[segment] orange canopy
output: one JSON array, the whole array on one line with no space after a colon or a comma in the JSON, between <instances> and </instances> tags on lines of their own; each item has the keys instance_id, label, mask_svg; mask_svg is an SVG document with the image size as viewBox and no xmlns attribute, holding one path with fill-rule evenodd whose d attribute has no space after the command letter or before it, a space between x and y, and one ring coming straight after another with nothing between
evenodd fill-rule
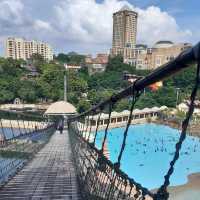
<instances>
[{"instance_id":1,"label":"orange canopy","mask_svg":"<svg viewBox=\"0 0 200 200\"><path fill-rule=\"evenodd\" d=\"M162 81L158 81L160 82L157 82L153 84L148 86L152 91L156 91L163 86L163 82Z\"/></svg>"}]
</instances>

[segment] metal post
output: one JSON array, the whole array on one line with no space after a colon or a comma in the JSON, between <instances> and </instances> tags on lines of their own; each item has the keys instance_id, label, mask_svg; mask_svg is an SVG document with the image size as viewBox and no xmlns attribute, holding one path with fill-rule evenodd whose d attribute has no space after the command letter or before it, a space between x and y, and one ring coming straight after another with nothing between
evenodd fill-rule
<instances>
[{"instance_id":1,"label":"metal post","mask_svg":"<svg viewBox=\"0 0 200 200\"><path fill-rule=\"evenodd\" d=\"M67 80L66 71L64 74L64 101L67 101Z\"/></svg>"}]
</instances>

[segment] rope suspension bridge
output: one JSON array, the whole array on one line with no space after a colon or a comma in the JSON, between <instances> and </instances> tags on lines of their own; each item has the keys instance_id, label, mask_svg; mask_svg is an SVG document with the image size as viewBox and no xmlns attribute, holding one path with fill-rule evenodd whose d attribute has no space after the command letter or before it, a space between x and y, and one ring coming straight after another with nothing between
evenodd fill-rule
<instances>
[{"instance_id":1,"label":"rope suspension bridge","mask_svg":"<svg viewBox=\"0 0 200 200\"><path fill-rule=\"evenodd\" d=\"M176 59L157 69L147 76L136 81L129 87L87 111L79 115L68 118L66 122L68 129L64 134L56 135L55 130L58 121L55 118L50 120L41 116L35 115L22 114L15 112L0 111L1 120L0 125L1 136L0 141L0 180L2 187L0 190L0 199L3 194L4 199L19 195L12 187L19 187L18 183L26 189L27 179L25 184L21 184L28 177L34 178L33 173L37 178L33 189L28 188L29 194L22 193L25 200L34 197L40 199L57 199L112 200L120 200L124 199L129 200L165 200L169 199L168 187L170 184L170 178L173 174L175 165L179 157L180 151L187 134L187 129L194 110L194 104L199 86L200 82L200 44L197 45L179 55ZM194 77L194 87L191 92L189 109L183 122L179 140L174 148L175 152L164 177L164 181L157 191L153 192L123 172L121 168L122 158L125 152L127 141L128 131L134 117L133 112L136 104L146 87L164 79L190 66L195 63L197 64L196 77ZM131 106L128 119L123 133L123 138L119 147L119 152L116 163L110 162L108 152L105 151L109 132L109 128L112 120L112 114L117 102L127 97L130 102ZM102 124L102 118L104 113L108 113L108 119L104 121L105 128L103 132L103 138L99 149L96 145L97 141L97 136ZM47 161L45 166L37 156L38 155L42 156L44 154L50 160L51 164ZM54 164L58 153L62 158L62 163L58 157L59 166ZM56 148L57 154L53 153L52 144L56 145L58 141ZM43 191L37 189L37 184L40 184ZM94 119L97 115L97 122L94 123ZM61 143L60 148L64 147L58 151L60 141ZM46 171L40 169L46 166ZM38 168L33 168L36 164ZM11 189L13 193L8 193ZM68 135L70 143L68 143ZM29 176L25 175L29 172ZM134 163L129 164L134 166ZM16 191L21 191L19 188Z\"/></svg>"}]
</instances>

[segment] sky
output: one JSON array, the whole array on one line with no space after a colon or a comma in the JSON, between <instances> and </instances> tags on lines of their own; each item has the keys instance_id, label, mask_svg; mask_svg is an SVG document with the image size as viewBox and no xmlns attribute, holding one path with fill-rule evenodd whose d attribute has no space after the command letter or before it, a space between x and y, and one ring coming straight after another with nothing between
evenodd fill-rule
<instances>
[{"instance_id":1,"label":"sky","mask_svg":"<svg viewBox=\"0 0 200 200\"><path fill-rule=\"evenodd\" d=\"M129 6L139 14L138 21L138 26L137 43L144 43L151 46L158 40L170 40L174 42L189 42L193 44L197 43L200 37L200 28L199 24L200 18L200 0L0 0L0 55L4 56L4 41L8 36L23 37L29 40L33 39L49 43L53 48L55 54L62 52L66 53L71 51L75 51L80 53L89 54L108 52L112 44L112 14L125 5Z\"/></svg>"}]
</instances>

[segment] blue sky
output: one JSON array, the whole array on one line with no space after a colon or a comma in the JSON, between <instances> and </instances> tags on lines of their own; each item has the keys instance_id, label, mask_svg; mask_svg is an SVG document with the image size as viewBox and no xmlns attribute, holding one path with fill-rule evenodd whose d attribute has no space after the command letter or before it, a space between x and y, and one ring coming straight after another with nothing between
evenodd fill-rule
<instances>
[{"instance_id":1,"label":"blue sky","mask_svg":"<svg viewBox=\"0 0 200 200\"><path fill-rule=\"evenodd\" d=\"M160 7L162 10L167 12L175 17L177 21L181 26L190 27L194 27L194 24L191 24L191 20L195 20L196 16L197 17L199 21L200 17L200 13L199 11L200 1L196 0L141 0L130 0L129 2L133 4L142 8L145 8L152 5Z\"/></svg>"},{"instance_id":2,"label":"blue sky","mask_svg":"<svg viewBox=\"0 0 200 200\"><path fill-rule=\"evenodd\" d=\"M151 46L158 40L171 40L175 42L187 42L196 43L200 37L200 30L199 26L200 16L200 1L194 0L122 0L62 0L0 0L0 55L3 55L3 42L7 36L13 36L24 37L28 39L32 39L41 40L49 43L53 46L55 53L62 52L77 51L81 53L87 53L108 52L111 46L112 40L112 13L118 10L124 5L129 5L133 9L139 13L137 43L145 43Z\"/></svg>"}]
</instances>

